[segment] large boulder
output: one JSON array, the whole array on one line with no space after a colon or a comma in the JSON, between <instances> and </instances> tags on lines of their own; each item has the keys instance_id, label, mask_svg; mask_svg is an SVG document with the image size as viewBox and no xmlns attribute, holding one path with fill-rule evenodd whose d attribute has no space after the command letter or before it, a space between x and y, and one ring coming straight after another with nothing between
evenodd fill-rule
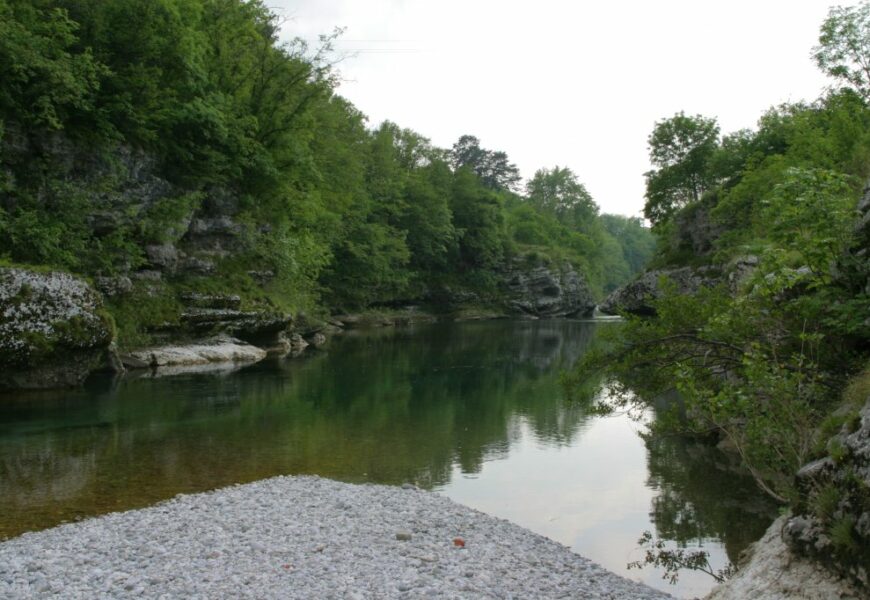
<instances>
[{"instance_id":1,"label":"large boulder","mask_svg":"<svg viewBox=\"0 0 870 600\"><path fill-rule=\"evenodd\" d=\"M508 306L511 311L521 314L540 317L585 316L591 314L595 307L595 302L586 281L569 263L559 268L542 265L527 267L516 261L505 275L505 285Z\"/></svg>"},{"instance_id":2,"label":"large boulder","mask_svg":"<svg viewBox=\"0 0 870 600\"><path fill-rule=\"evenodd\" d=\"M0 389L31 389L65 387L81 384L90 372L105 363L112 337L111 321L103 310L100 295L85 281L64 272L39 272L18 268L0 268Z\"/></svg>"},{"instance_id":3,"label":"large boulder","mask_svg":"<svg viewBox=\"0 0 870 600\"><path fill-rule=\"evenodd\" d=\"M205 365L225 363L255 363L267 357L266 351L229 336L218 336L214 338L183 345L172 345L141 349L130 352L121 357L126 366L134 369L139 368L164 369L176 367L200 367Z\"/></svg>"},{"instance_id":4,"label":"large boulder","mask_svg":"<svg viewBox=\"0 0 870 600\"><path fill-rule=\"evenodd\" d=\"M598 307L602 313L614 315L625 313L644 315L655 315L654 301L660 299L665 293L661 283L668 280L678 294L694 294L703 287L713 287L723 282L719 270L711 267L693 268L689 266L677 269L656 270L648 271L632 282L612 292Z\"/></svg>"}]
</instances>

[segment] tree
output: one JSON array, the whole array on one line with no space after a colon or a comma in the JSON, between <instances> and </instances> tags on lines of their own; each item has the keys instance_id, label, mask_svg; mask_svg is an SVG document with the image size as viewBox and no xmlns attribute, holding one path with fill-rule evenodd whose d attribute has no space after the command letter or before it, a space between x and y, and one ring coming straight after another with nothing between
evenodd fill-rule
<instances>
[{"instance_id":1,"label":"tree","mask_svg":"<svg viewBox=\"0 0 870 600\"><path fill-rule=\"evenodd\" d=\"M63 129L72 114L91 111L100 80L108 71L95 59L90 51L77 49L79 25L71 19L66 11L60 8L37 7L32 3L19 0L0 0L0 108L0 123L6 119L15 120L26 126Z\"/></svg>"},{"instance_id":2,"label":"tree","mask_svg":"<svg viewBox=\"0 0 870 600\"><path fill-rule=\"evenodd\" d=\"M478 138L468 135L464 135L454 144L451 154L454 169L458 170L464 167L469 169L476 174L487 188L497 191L511 191L515 190L521 178L519 171L515 164L510 163L506 153L499 151L491 151L481 148Z\"/></svg>"},{"instance_id":3,"label":"tree","mask_svg":"<svg viewBox=\"0 0 870 600\"><path fill-rule=\"evenodd\" d=\"M526 189L529 201L537 208L554 216L562 223L580 229L592 222L598 216L598 207L584 185L577 180L577 176L570 169L556 166L551 170L545 168L537 171L534 176L528 183Z\"/></svg>"},{"instance_id":4,"label":"tree","mask_svg":"<svg viewBox=\"0 0 870 600\"><path fill-rule=\"evenodd\" d=\"M639 217L626 217L621 215L603 214L600 218L603 226L608 233L616 239L620 246L631 277L641 272L652 257L655 250L655 238Z\"/></svg>"},{"instance_id":5,"label":"tree","mask_svg":"<svg viewBox=\"0 0 870 600\"><path fill-rule=\"evenodd\" d=\"M500 263L504 255L505 237L503 208L498 194L485 188L478 179L467 169L463 168L456 173L451 198L451 209L459 247L461 269L493 269Z\"/></svg>"},{"instance_id":6,"label":"tree","mask_svg":"<svg viewBox=\"0 0 870 600\"><path fill-rule=\"evenodd\" d=\"M709 119L700 115L686 116L682 111L673 117L656 123L648 141L651 162L655 169L645 173L647 190L644 214L654 225L668 220L675 210L693 202L697 202L701 196L714 182L710 167L710 162L718 146L719 128L715 119Z\"/></svg>"},{"instance_id":7,"label":"tree","mask_svg":"<svg viewBox=\"0 0 870 600\"><path fill-rule=\"evenodd\" d=\"M820 30L819 45L813 49L813 56L819 68L828 75L849 85L866 100L870 99L870 4L866 1L857 6L847 7L837 6L831 7L828 17L823 23Z\"/></svg>"}]
</instances>

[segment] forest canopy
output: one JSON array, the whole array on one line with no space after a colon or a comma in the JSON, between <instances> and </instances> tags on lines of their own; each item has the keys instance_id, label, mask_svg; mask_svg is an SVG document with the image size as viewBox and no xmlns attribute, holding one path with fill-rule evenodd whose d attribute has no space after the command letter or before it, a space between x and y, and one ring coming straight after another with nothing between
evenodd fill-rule
<instances>
[{"instance_id":1,"label":"forest canopy","mask_svg":"<svg viewBox=\"0 0 870 600\"><path fill-rule=\"evenodd\" d=\"M387 121L372 127L361 112L335 92L338 81L332 44L340 30L323 36L317 45L283 37L282 21L259 0L0 0L0 258L17 263L46 265L94 276L125 274L145 266L147 245L173 243L178 224L220 202L214 198L232 198L233 218L244 231L244 242L222 261L213 285L258 292L260 286L243 265L276 274L266 291L273 302L291 309L354 309L413 298L444 282L492 290L493 273L528 255L552 264L570 263L580 270L599 295L630 279L653 249L650 234L639 220L602 214L575 174L564 169L540 170L521 194L520 173L504 151L485 149L474 135L464 135L449 149L437 148L423 135ZM131 161L147 161L148 172L169 183L172 197L128 203ZM558 200L544 190L562 185Z\"/></svg>"}]
</instances>

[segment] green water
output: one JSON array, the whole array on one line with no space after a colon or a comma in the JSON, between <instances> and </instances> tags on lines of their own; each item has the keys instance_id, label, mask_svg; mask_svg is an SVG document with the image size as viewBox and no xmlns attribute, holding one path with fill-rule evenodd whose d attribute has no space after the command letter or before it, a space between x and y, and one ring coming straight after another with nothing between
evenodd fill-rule
<instances>
[{"instance_id":1,"label":"green water","mask_svg":"<svg viewBox=\"0 0 870 600\"><path fill-rule=\"evenodd\" d=\"M625 572L626 563L641 557L636 541L645 528L690 546L703 546L720 567L763 532L771 517L771 508L726 458L710 448L672 438L643 441L638 433L642 426L626 417L589 417L582 406L565 401L558 378L588 347L599 324L575 321L491 321L351 333L331 340L328 351L278 363L263 363L229 373L91 380L83 390L0 397L0 538L106 512L146 506L181 493L201 491L282 474L315 474L352 482L415 483L558 540L611 569L672 591L653 570ZM704 577L687 574L676 591L682 595L702 594L711 585Z\"/></svg>"}]
</instances>

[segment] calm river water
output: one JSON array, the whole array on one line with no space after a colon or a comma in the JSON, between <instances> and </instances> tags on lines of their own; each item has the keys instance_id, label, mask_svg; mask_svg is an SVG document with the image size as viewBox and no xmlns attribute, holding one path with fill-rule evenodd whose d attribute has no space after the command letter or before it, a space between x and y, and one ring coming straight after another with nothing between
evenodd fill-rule
<instances>
[{"instance_id":1,"label":"calm river water","mask_svg":"<svg viewBox=\"0 0 870 600\"><path fill-rule=\"evenodd\" d=\"M643 426L625 416L593 417L565 399L558 378L587 349L600 323L559 320L446 324L345 334L331 340L328 351L278 363L260 364L229 373L91 380L83 390L0 397L0 539L106 512L146 506L174 496L282 474L316 474L345 481L396 484L411 482L554 539L614 571L684 597L703 595L713 584L707 575L684 573L674 588L652 569L626 570L627 563L644 557L636 542L645 529L676 543L709 551L714 568L720 568L760 535L772 519L772 508L724 456L709 447L674 438L642 439Z\"/></svg>"}]
</instances>

